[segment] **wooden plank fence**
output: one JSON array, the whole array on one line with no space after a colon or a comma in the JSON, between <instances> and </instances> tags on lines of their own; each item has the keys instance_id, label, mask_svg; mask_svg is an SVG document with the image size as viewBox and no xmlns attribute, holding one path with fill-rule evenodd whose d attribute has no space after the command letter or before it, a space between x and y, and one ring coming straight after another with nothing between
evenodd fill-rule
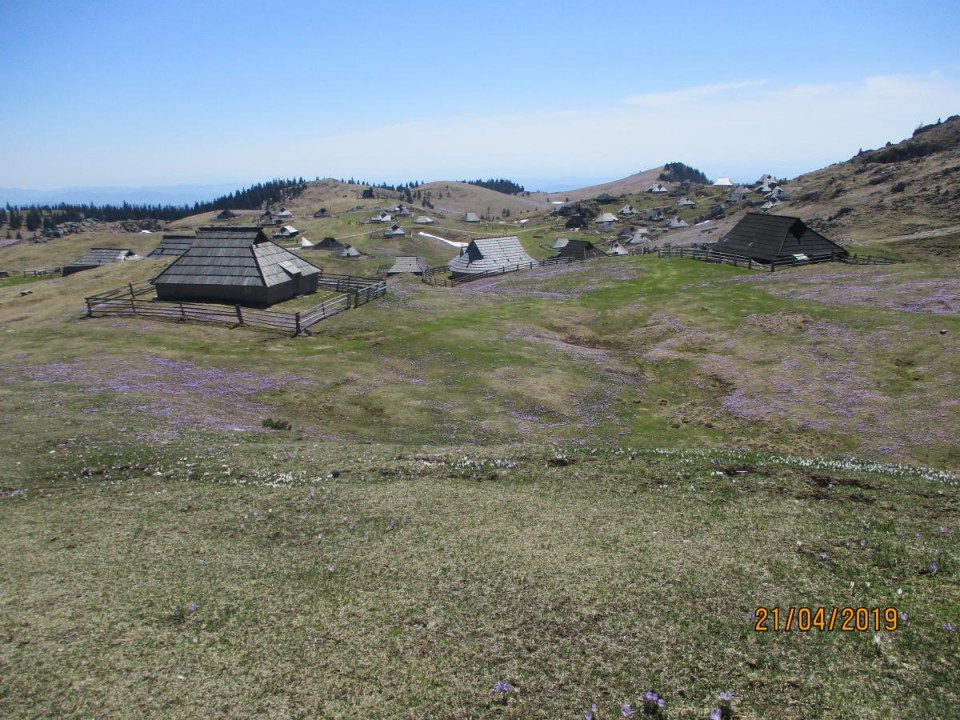
<instances>
[{"instance_id":1,"label":"wooden plank fence","mask_svg":"<svg viewBox=\"0 0 960 720\"><path fill-rule=\"evenodd\" d=\"M51 268L46 268L26 269L22 270L22 277L26 277L30 276L34 277L43 276L51 274L62 274L62 266L58 266Z\"/></svg>"},{"instance_id":2,"label":"wooden plank fence","mask_svg":"<svg viewBox=\"0 0 960 720\"><path fill-rule=\"evenodd\" d=\"M793 259L779 260L772 263L763 263L747 257L690 247L666 247L659 249L659 259L668 259L677 257L731 265L764 271L774 272L778 268L790 267L823 262L837 261L851 264L872 265L896 264L902 261L879 257L869 256L850 255L846 256L835 253L827 253L819 255L810 256L805 260Z\"/></svg>"},{"instance_id":3,"label":"wooden plank fence","mask_svg":"<svg viewBox=\"0 0 960 720\"><path fill-rule=\"evenodd\" d=\"M386 293L386 281L342 276L334 278L328 277L323 286L329 288L333 282L343 293L304 311L292 313L249 308L238 305L156 300L154 286L147 282L116 289L86 298L87 317L99 317L111 315L146 317L150 319L183 322L189 321L225 325L232 327L244 326L291 335L310 334L308 329L325 319L345 310L358 307Z\"/></svg>"}]
</instances>

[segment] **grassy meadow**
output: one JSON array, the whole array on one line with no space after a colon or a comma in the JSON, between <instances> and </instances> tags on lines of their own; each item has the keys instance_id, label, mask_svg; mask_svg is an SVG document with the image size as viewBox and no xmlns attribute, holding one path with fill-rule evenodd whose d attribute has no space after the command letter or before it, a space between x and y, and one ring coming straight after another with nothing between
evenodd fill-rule
<instances>
[{"instance_id":1,"label":"grassy meadow","mask_svg":"<svg viewBox=\"0 0 960 720\"><path fill-rule=\"evenodd\" d=\"M689 261L633 256L511 274L452 288L434 288L410 279L391 280L387 296L322 322L311 337L286 338L250 330L116 318L82 319L84 296L153 276L165 263L144 260L31 283L0 285L0 534L6 550L0 563L0 715L6 717L575 718L597 703L600 718L621 717L625 702L640 714L645 691L659 692L668 718L707 718L728 690L734 718L949 717L960 704L958 480L960 277L954 268L925 263L872 267L821 265L768 274ZM758 609L877 608L860 630L756 630Z\"/></svg>"}]
</instances>

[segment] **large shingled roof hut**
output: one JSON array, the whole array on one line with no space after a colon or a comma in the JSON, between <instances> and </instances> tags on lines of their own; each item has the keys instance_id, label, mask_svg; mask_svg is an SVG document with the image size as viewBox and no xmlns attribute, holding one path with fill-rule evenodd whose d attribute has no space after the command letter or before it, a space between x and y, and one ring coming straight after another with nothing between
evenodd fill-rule
<instances>
[{"instance_id":1,"label":"large shingled roof hut","mask_svg":"<svg viewBox=\"0 0 960 720\"><path fill-rule=\"evenodd\" d=\"M161 300L195 300L266 306L316 291L321 269L269 240L262 228L252 227L202 228L198 230L197 238L190 248L152 281Z\"/></svg>"},{"instance_id":2,"label":"large shingled roof hut","mask_svg":"<svg viewBox=\"0 0 960 720\"><path fill-rule=\"evenodd\" d=\"M765 263L811 259L815 260L846 257L848 253L844 248L811 229L799 218L775 215L748 213L715 247L716 251L749 258Z\"/></svg>"},{"instance_id":3,"label":"large shingled roof hut","mask_svg":"<svg viewBox=\"0 0 960 720\"><path fill-rule=\"evenodd\" d=\"M517 270L519 266L533 267L537 262L526 253L517 236L505 236L507 237L484 238L472 240L466 248L462 250L460 255L448 263L453 278L464 276Z\"/></svg>"}]
</instances>

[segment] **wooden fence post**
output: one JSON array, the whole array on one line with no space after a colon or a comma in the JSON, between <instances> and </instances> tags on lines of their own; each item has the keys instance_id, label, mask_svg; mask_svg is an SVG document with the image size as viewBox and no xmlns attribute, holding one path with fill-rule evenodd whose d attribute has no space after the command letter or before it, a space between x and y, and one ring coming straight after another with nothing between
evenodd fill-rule
<instances>
[{"instance_id":1,"label":"wooden fence post","mask_svg":"<svg viewBox=\"0 0 960 720\"><path fill-rule=\"evenodd\" d=\"M182 302L179 302L180 311L181 317L181 321L186 321L186 317L184 307Z\"/></svg>"},{"instance_id":2,"label":"wooden fence post","mask_svg":"<svg viewBox=\"0 0 960 720\"><path fill-rule=\"evenodd\" d=\"M85 300L87 308L87 317L91 317L93 316L92 311L92 307L91 302L89 298L86 298Z\"/></svg>"},{"instance_id":3,"label":"wooden fence post","mask_svg":"<svg viewBox=\"0 0 960 720\"><path fill-rule=\"evenodd\" d=\"M301 315L299 311L295 315L295 336L301 334Z\"/></svg>"},{"instance_id":4,"label":"wooden fence post","mask_svg":"<svg viewBox=\"0 0 960 720\"><path fill-rule=\"evenodd\" d=\"M244 324L241 308L239 304L235 305L235 309L239 326Z\"/></svg>"},{"instance_id":5,"label":"wooden fence post","mask_svg":"<svg viewBox=\"0 0 960 720\"><path fill-rule=\"evenodd\" d=\"M131 308L135 315L136 314L135 295L132 284L128 284L129 289L131 297Z\"/></svg>"}]
</instances>

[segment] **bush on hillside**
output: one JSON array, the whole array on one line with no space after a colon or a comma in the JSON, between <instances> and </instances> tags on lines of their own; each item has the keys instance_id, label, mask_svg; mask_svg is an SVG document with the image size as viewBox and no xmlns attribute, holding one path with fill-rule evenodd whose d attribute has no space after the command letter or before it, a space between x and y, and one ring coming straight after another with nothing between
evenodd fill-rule
<instances>
[{"instance_id":1,"label":"bush on hillside","mask_svg":"<svg viewBox=\"0 0 960 720\"><path fill-rule=\"evenodd\" d=\"M674 162L666 164L658 179L661 181L672 182L681 182L685 180L693 183L708 184L710 182L705 174L701 171L680 162Z\"/></svg>"}]
</instances>

